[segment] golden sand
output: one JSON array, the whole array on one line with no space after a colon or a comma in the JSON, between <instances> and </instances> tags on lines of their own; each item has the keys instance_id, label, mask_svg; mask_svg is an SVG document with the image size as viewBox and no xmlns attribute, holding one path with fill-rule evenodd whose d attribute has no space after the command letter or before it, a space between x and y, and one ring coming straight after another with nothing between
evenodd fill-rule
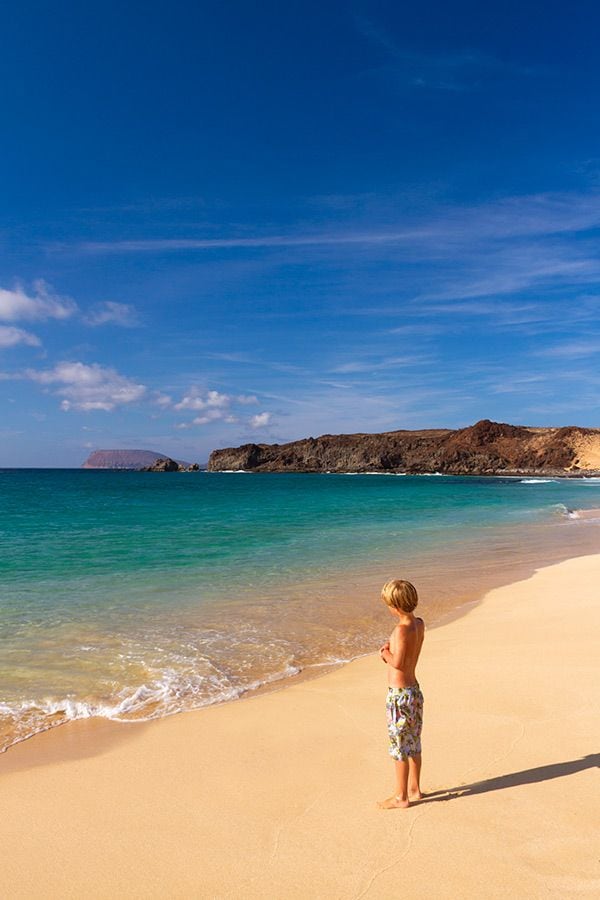
<instances>
[{"instance_id":1,"label":"golden sand","mask_svg":"<svg viewBox=\"0 0 600 900\"><path fill-rule=\"evenodd\" d=\"M1 758L2 792L0 895L12 898L316 898L576 898L600 896L598 754L600 740L597 641L599 619L600 555L569 560L542 570L525 581L491 591L480 605L427 635L419 676L426 697L423 787L431 796L407 810L380 811L374 803L393 789L392 766L387 757L384 713L385 669L376 655L358 660L330 674L268 694L143 725L77 721L14 747Z\"/></svg>"}]
</instances>

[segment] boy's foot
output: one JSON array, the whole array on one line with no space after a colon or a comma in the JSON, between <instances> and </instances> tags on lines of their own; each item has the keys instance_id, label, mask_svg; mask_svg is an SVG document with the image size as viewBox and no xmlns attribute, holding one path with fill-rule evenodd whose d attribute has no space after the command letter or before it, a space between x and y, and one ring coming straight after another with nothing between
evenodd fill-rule
<instances>
[{"instance_id":1,"label":"boy's foot","mask_svg":"<svg viewBox=\"0 0 600 900\"><path fill-rule=\"evenodd\" d=\"M378 807L382 809L408 808L410 804L408 799L401 799L399 796L395 795L377 803Z\"/></svg>"},{"instance_id":2,"label":"boy's foot","mask_svg":"<svg viewBox=\"0 0 600 900\"><path fill-rule=\"evenodd\" d=\"M419 800L423 799L424 795L421 791L421 790L417 788L416 790L409 789L409 795L411 800Z\"/></svg>"}]
</instances>

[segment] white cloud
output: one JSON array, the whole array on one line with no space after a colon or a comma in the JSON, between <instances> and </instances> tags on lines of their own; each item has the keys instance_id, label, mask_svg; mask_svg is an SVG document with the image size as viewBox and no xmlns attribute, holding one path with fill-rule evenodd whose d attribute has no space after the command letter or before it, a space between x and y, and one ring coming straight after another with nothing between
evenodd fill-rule
<instances>
[{"instance_id":1,"label":"white cloud","mask_svg":"<svg viewBox=\"0 0 600 900\"><path fill-rule=\"evenodd\" d=\"M257 429L265 427L270 424L272 416L271 412L263 412L254 416L250 420L250 424L252 428Z\"/></svg>"},{"instance_id":2,"label":"white cloud","mask_svg":"<svg viewBox=\"0 0 600 900\"><path fill-rule=\"evenodd\" d=\"M187 395L183 397L181 401L176 404L174 408L179 411L188 409L191 410L203 410L206 406L206 402L202 397L193 395Z\"/></svg>"},{"instance_id":3,"label":"white cloud","mask_svg":"<svg viewBox=\"0 0 600 900\"><path fill-rule=\"evenodd\" d=\"M231 399L228 395L221 394L217 391L212 390L208 392L206 402L209 407L215 407L222 408L227 406L231 403Z\"/></svg>"},{"instance_id":4,"label":"white cloud","mask_svg":"<svg viewBox=\"0 0 600 900\"><path fill-rule=\"evenodd\" d=\"M204 425L214 421L222 419L225 417L225 413L219 409L208 409L202 416L194 418L192 424L199 425Z\"/></svg>"},{"instance_id":5,"label":"white cloud","mask_svg":"<svg viewBox=\"0 0 600 900\"><path fill-rule=\"evenodd\" d=\"M39 280L34 283L34 294L28 294L21 285L17 284L13 290L0 288L0 320L9 322L25 320L30 321L53 319L61 320L70 317L77 309L76 304L69 298L55 295L44 281Z\"/></svg>"},{"instance_id":6,"label":"white cloud","mask_svg":"<svg viewBox=\"0 0 600 900\"><path fill-rule=\"evenodd\" d=\"M171 406L173 402L172 397L157 390L154 395L154 402L158 405L165 408Z\"/></svg>"},{"instance_id":7,"label":"white cloud","mask_svg":"<svg viewBox=\"0 0 600 900\"><path fill-rule=\"evenodd\" d=\"M7 348L15 346L19 344L24 344L30 346L40 346L41 342L37 336L20 328L12 326L0 326L0 348Z\"/></svg>"},{"instance_id":8,"label":"white cloud","mask_svg":"<svg viewBox=\"0 0 600 900\"><path fill-rule=\"evenodd\" d=\"M207 425L219 421L229 424L233 424L239 422L239 417L229 411L233 404L246 405L251 405L259 403L257 397L253 395L228 395L215 390L201 392L193 387L174 407L175 410L190 410L202 413L188 423L179 423L175 427L179 429L188 429L195 425L200 426Z\"/></svg>"},{"instance_id":9,"label":"white cloud","mask_svg":"<svg viewBox=\"0 0 600 900\"><path fill-rule=\"evenodd\" d=\"M213 408L211 409L207 409L201 416L195 417L190 423L178 423L175 427L179 429L188 429L195 425L202 426L219 420L223 420L228 423L236 421L234 417L228 414L225 410L217 408Z\"/></svg>"},{"instance_id":10,"label":"white cloud","mask_svg":"<svg viewBox=\"0 0 600 900\"><path fill-rule=\"evenodd\" d=\"M64 411L72 410L86 411L97 410L111 411L116 407L134 402L142 398L146 390L145 386L137 383L119 374L116 370L96 364L89 365L79 362L61 362L51 370L29 370L25 373L30 379L44 385L63 385L56 390L56 394L62 398L61 407Z\"/></svg>"},{"instance_id":11,"label":"white cloud","mask_svg":"<svg viewBox=\"0 0 600 900\"><path fill-rule=\"evenodd\" d=\"M135 327L139 322L137 312L132 305L120 303L112 301L106 301L93 307L88 314L84 317L84 321L91 326L98 326L106 324L112 324L124 327Z\"/></svg>"},{"instance_id":12,"label":"white cloud","mask_svg":"<svg viewBox=\"0 0 600 900\"><path fill-rule=\"evenodd\" d=\"M187 409L195 411L203 410L209 408L215 408L222 409L228 407L231 403L231 397L214 390L210 390L203 395L193 389L189 394L185 395L180 402L174 405L176 410L183 410Z\"/></svg>"}]
</instances>

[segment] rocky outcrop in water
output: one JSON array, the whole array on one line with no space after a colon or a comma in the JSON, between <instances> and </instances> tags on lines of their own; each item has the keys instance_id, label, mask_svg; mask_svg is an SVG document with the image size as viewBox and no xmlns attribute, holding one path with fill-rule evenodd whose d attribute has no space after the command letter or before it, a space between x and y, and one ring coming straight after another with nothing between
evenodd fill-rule
<instances>
[{"instance_id":1,"label":"rocky outcrop in water","mask_svg":"<svg viewBox=\"0 0 600 900\"><path fill-rule=\"evenodd\" d=\"M183 470L182 466L174 460L168 457L162 457L156 459L152 465L143 467L142 471L147 472L178 472Z\"/></svg>"},{"instance_id":2,"label":"rocky outcrop in water","mask_svg":"<svg viewBox=\"0 0 600 900\"><path fill-rule=\"evenodd\" d=\"M152 465L144 467L141 471L148 472L188 472L199 471L200 469L199 465L195 463L190 465L186 464L182 464L169 457L162 457L156 459Z\"/></svg>"},{"instance_id":3,"label":"rocky outcrop in water","mask_svg":"<svg viewBox=\"0 0 600 900\"><path fill-rule=\"evenodd\" d=\"M597 474L600 470L600 429L589 429L572 426L561 428L538 428L505 424L483 420L473 425L459 430L439 429L416 431L396 431L379 434L327 435L281 444L248 444L238 447L213 451L208 462L208 471L241 470L259 472L392 472L415 474L439 472L444 474L467 475L570 475Z\"/></svg>"}]
</instances>

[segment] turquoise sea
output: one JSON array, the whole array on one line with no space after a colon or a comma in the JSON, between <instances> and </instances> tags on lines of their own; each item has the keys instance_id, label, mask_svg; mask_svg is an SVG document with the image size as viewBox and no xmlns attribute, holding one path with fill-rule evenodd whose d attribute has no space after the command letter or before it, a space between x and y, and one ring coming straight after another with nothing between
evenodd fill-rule
<instances>
[{"instance_id":1,"label":"turquoise sea","mask_svg":"<svg viewBox=\"0 0 600 900\"><path fill-rule=\"evenodd\" d=\"M540 563L598 549L600 519L577 511L600 508L600 479L540 479L410 476L201 473L163 474L83 470L0 470L0 748L70 719L97 715L127 721L152 718L229 699L295 674L316 672L376 648L391 624L378 598L380 585L391 576L413 579L421 591L423 613L430 625L455 607L475 599L484 588L525 575Z\"/></svg>"}]
</instances>

